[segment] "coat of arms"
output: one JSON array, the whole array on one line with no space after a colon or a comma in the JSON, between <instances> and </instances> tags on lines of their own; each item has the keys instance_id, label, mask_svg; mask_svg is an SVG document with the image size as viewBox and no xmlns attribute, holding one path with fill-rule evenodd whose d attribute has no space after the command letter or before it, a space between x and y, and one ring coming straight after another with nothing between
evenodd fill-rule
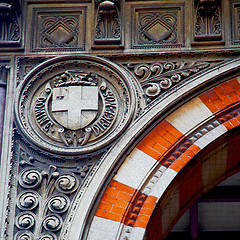
<instances>
[{"instance_id":1,"label":"coat of arms","mask_svg":"<svg viewBox=\"0 0 240 240\"><path fill-rule=\"evenodd\" d=\"M85 154L99 154L105 147L110 146L113 142L126 128L135 114L136 101L135 86L131 77L125 69L104 59L88 55L73 55L54 58L42 64L27 75L23 82L21 83L19 93L16 99L16 122L20 132L26 135L26 139L33 142L36 146L49 152L63 156Z\"/></svg>"},{"instance_id":2,"label":"coat of arms","mask_svg":"<svg viewBox=\"0 0 240 240\"><path fill-rule=\"evenodd\" d=\"M97 116L98 108L98 94L97 77L94 75L86 73L79 71L67 71L60 76L55 77L53 92L52 103L52 113L55 119L59 124L68 129L73 130L78 130L83 128L90 124Z\"/></svg>"}]
</instances>

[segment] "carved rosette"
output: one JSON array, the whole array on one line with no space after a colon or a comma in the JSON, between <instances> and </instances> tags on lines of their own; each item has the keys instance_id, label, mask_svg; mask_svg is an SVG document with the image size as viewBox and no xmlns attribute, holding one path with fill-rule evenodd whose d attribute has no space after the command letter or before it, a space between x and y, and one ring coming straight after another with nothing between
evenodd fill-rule
<instances>
[{"instance_id":1,"label":"carved rosette","mask_svg":"<svg viewBox=\"0 0 240 240\"><path fill-rule=\"evenodd\" d=\"M70 155L89 153L100 150L109 145L120 135L129 124L135 114L136 102L136 94L132 79L124 69L114 64L102 59L95 57L82 55L78 57L77 56L56 58L48 61L31 71L19 87L19 93L15 104L16 122L19 132L32 144L53 154ZM35 180L32 176L28 176L29 183L23 183L27 185Z\"/></svg>"}]
</instances>

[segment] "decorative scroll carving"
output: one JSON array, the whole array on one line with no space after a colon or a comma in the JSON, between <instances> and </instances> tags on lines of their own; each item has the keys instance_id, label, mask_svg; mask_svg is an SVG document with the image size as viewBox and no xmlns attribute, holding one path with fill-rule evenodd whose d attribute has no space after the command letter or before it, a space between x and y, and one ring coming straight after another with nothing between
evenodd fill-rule
<instances>
[{"instance_id":1,"label":"decorative scroll carving","mask_svg":"<svg viewBox=\"0 0 240 240\"><path fill-rule=\"evenodd\" d=\"M40 172L36 170L32 169L25 169L24 171L20 173L19 184L24 188L31 188L33 189L37 187L41 184L42 180L42 176Z\"/></svg>"},{"instance_id":2,"label":"decorative scroll carving","mask_svg":"<svg viewBox=\"0 0 240 240\"><path fill-rule=\"evenodd\" d=\"M110 43L119 44L121 41L121 29L119 9L120 4L118 0L114 0L116 1L94 1L100 5L98 5L97 16L97 21L95 33L95 43L98 44L112 44Z\"/></svg>"},{"instance_id":3,"label":"decorative scroll carving","mask_svg":"<svg viewBox=\"0 0 240 240\"><path fill-rule=\"evenodd\" d=\"M66 211L67 211L68 207L69 207L70 201L68 197L66 195L62 194L57 194L52 196L51 196L49 200L48 201L48 207L51 212L62 213Z\"/></svg>"},{"instance_id":4,"label":"decorative scroll carving","mask_svg":"<svg viewBox=\"0 0 240 240\"><path fill-rule=\"evenodd\" d=\"M21 231L19 232L15 235L15 239L13 240L33 240L34 238L33 239L33 234L29 231Z\"/></svg>"},{"instance_id":5,"label":"decorative scroll carving","mask_svg":"<svg viewBox=\"0 0 240 240\"><path fill-rule=\"evenodd\" d=\"M139 64L128 64L127 66L139 80L142 87L146 95L148 103L153 100L157 97L163 92L171 88L175 84L206 68L210 66L210 63L206 62L167 62L163 63Z\"/></svg>"},{"instance_id":6,"label":"decorative scroll carving","mask_svg":"<svg viewBox=\"0 0 240 240\"><path fill-rule=\"evenodd\" d=\"M25 211L27 212L23 212L19 214L16 218L16 226L20 229L28 229L32 228L35 224L35 220L36 218L35 214L31 213L33 212Z\"/></svg>"},{"instance_id":7,"label":"decorative scroll carving","mask_svg":"<svg viewBox=\"0 0 240 240\"><path fill-rule=\"evenodd\" d=\"M218 40L222 38L221 19L220 10L219 5L217 0L200 0L197 6L196 12L195 29L195 40Z\"/></svg>"},{"instance_id":8,"label":"decorative scroll carving","mask_svg":"<svg viewBox=\"0 0 240 240\"><path fill-rule=\"evenodd\" d=\"M29 191L23 191L18 197L17 205L19 209L24 210L32 210L36 208L38 206L39 202L39 194L35 191L27 190Z\"/></svg>"},{"instance_id":9,"label":"decorative scroll carving","mask_svg":"<svg viewBox=\"0 0 240 240\"><path fill-rule=\"evenodd\" d=\"M53 233L44 233L40 235L38 239L39 240L57 240L58 239L56 235Z\"/></svg>"},{"instance_id":10,"label":"decorative scroll carving","mask_svg":"<svg viewBox=\"0 0 240 240\"><path fill-rule=\"evenodd\" d=\"M45 230L55 232L59 230L62 226L62 219L59 215L55 214L51 214L51 215L46 216L44 220L43 219L43 224L42 224L45 229Z\"/></svg>"},{"instance_id":11,"label":"decorative scroll carving","mask_svg":"<svg viewBox=\"0 0 240 240\"><path fill-rule=\"evenodd\" d=\"M51 165L46 169L47 162L32 156L21 148L19 150L19 164L20 172L18 178L17 204L15 222L16 230L14 239L19 240L23 239L32 240L34 235L38 239L50 239L57 240L70 205L73 198L84 178L88 173L90 169L89 165L80 166L75 168L71 167L67 172L64 166L59 166Z\"/></svg>"},{"instance_id":12,"label":"decorative scroll carving","mask_svg":"<svg viewBox=\"0 0 240 240\"><path fill-rule=\"evenodd\" d=\"M15 46L20 44L21 34L21 25L20 12L21 6L19 1L18 0L14 1L12 0L7 3L1 1L0 4L0 46L2 45Z\"/></svg>"},{"instance_id":13,"label":"decorative scroll carving","mask_svg":"<svg viewBox=\"0 0 240 240\"><path fill-rule=\"evenodd\" d=\"M71 175L67 174L69 175L64 175L58 178L56 182L55 181L55 185L59 192L61 192L67 194L73 193L78 188L79 184L77 178L73 175Z\"/></svg>"}]
</instances>

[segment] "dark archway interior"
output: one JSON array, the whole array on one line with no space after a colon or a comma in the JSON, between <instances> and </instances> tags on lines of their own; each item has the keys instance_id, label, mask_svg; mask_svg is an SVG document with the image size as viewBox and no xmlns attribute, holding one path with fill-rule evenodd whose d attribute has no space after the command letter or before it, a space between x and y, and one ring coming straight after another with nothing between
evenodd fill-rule
<instances>
[{"instance_id":1,"label":"dark archway interior","mask_svg":"<svg viewBox=\"0 0 240 240\"><path fill-rule=\"evenodd\" d=\"M239 220L240 216L240 172L235 174L216 186L197 200L185 213L181 218L176 224L168 235L166 240L171 240L179 238L182 239L197 239L201 240L216 239L221 239L223 240L228 239L235 240L240 239L240 224Z\"/></svg>"},{"instance_id":2,"label":"dark archway interior","mask_svg":"<svg viewBox=\"0 0 240 240\"><path fill-rule=\"evenodd\" d=\"M158 240L166 239L171 240L180 238L185 239L196 239L200 240L217 239L240 239L240 225L239 221L240 213L240 166L239 162L240 156L240 150L239 146L240 142L239 130L236 129L221 139L217 140L193 158L185 168L179 174L170 185L158 203L151 217L146 230L145 239Z\"/></svg>"}]
</instances>

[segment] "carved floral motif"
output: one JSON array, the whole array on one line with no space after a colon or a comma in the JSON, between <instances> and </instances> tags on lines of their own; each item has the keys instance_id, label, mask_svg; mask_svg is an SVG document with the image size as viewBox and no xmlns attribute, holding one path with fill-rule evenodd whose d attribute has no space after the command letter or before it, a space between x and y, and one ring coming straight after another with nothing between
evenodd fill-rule
<instances>
[{"instance_id":1,"label":"carved floral motif","mask_svg":"<svg viewBox=\"0 0 240 240\"><path fill-rule=\"evenodd\" d=\"M99 4L98 8L97 21L95 33L95 43L105 44L108 43L120 43L121 39L121 30L118 7L116 3L114 3L118 1L103 1Z\"/></svg>"},{"instance_id":2,"label":"carved floral motif","mask_svg":"<svg viewBox=\"0 0 240 240\"><path fill-rule=\"evenodd\" d=\"M10 1L9 3L5 3L1 1L0 6L0 44L19 44L20 42L20 28L21 30L20 23L20 4L18 0L14 1Z\"/></svg>"},{"instance_id":3,"label":"carved floral motif","mask_svg":"<svg viewBox=\"0 0 240 240\"><path fill-rule=\"evenodd\" d=\"M221 17L219 8L217 0L210 0L206 1L200 1L197 7L195 27L195 39L198 40L208 40L221 39L221 31L222 33L221 26Z\"/></svg>"}]
</instances>

